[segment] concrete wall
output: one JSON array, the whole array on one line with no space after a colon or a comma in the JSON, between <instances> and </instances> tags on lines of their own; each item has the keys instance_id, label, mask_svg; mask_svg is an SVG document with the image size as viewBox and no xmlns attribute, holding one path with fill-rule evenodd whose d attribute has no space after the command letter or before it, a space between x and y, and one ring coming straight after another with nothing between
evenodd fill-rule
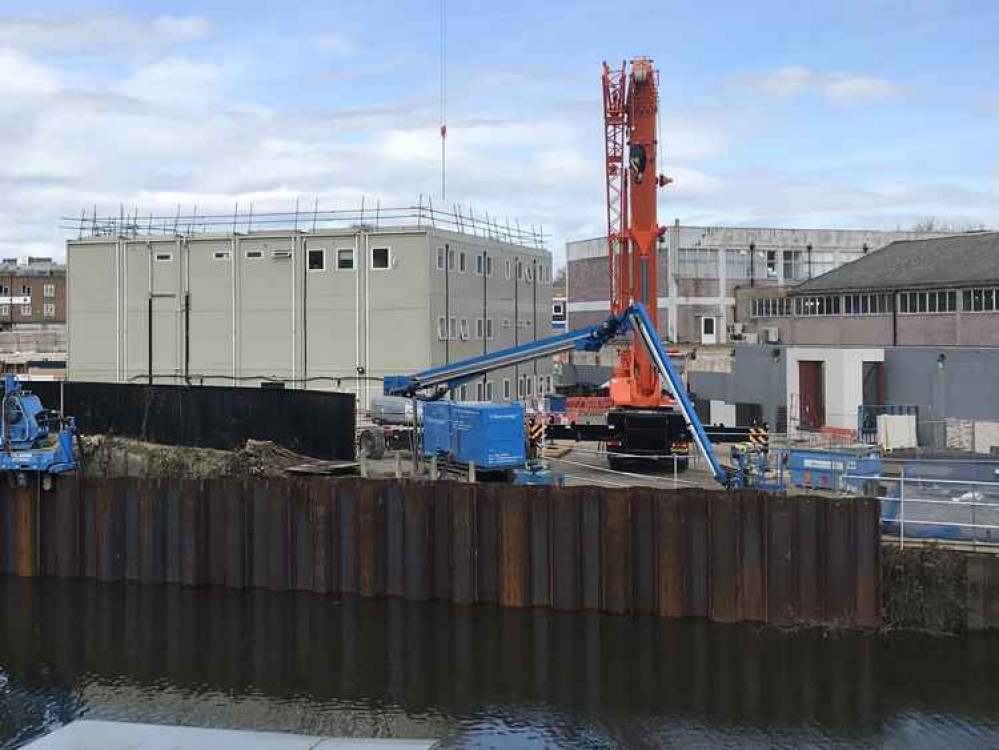
<instances>
[{"instance_id":1,"label":"concrete wall","mask_svg":"<svg viewBox=\"0 0 999 750\"><path fill-rule=\"evenodd\" d=\"M227 235L70 241L67 245L69 272L69 375L74 380L121 381L146 380L151 366L156 382L234 383L255 386L266 380L280 380L291 386L355 391L365 406L370 396L381 391L381 376L411 372L482 353L483 343L491 350L551 334L551 256L546 252L428 228L370 230L328 230L312 233L283 231L240 236ZM438 246L466 254L465 273L437 269ZM467 322L468 337L440 338L437 321L444 313ZM486 312L493 319L494 340L476 339L475 317L482 317L484 279ZM532 266L531 281L504 277L507 257ZM515 374L531 375L531 393L538 392L536 375L545 379L552 371L550 361ZM493 256L493 277L476 276L475 252ZM388 250L389 268L376 268L372 261L375 251ZM349 268L338 268L340 250L353 260ZM493 387L494 400L503 397L499 380ZM514 312L522 317L522 328L513 329ZM472 400L476 396L474 383L465 394Z\"/></svg>"},{"instance_id":2,"label":"concrete wall","mask_svg":"<svg viewBox=\"0 0 999 750\"><path fill-rule=\"evenodd\" d=\"M999 349L944 349L921 348L917 349L885 349L886 401L891 404L913 404L921 406L921 422L947 418L976 419L999 419Z\"/></svg>"},{"instance_id":3,"label":"concrete wall","mask_svg":"<svg viewBox=\"0 0 999 750\"><path fill-rule=\"evenodd\" d=\"M824 383L825 426L843 429L856 430L858 409L863 402L863 362L884 362L884 351L880 349L849 349L790 347L783 351L786 359L787 399L789 432L793 433L800 421L799 361L818 361L824 364Z\"/></svg>"}]
</instances>

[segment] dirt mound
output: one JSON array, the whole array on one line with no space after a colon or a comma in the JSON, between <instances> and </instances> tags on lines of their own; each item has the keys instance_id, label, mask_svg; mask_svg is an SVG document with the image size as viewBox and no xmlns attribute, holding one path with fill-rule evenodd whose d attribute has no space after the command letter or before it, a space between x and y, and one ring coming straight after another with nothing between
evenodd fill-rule
<instances>
[{"instance_id":1,"label":"dirt mound","mask_svg":"<svg viewBox=\"0 0 999 750\"><path fill-rule=\"evenodd\" d=\"M83 436L80 442L80 455L84 473L88 477L161 477L204 478L231 476L282 477L288 468L308 463L312 460L268 441L249 440L241 449L235 451L155 444L111 436Z\"/></svg>"}]
</instances>

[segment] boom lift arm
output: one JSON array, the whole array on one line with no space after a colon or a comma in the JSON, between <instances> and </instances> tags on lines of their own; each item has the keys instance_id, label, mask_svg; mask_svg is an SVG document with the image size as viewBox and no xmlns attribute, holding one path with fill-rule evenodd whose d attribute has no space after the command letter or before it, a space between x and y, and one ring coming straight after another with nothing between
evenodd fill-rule
<instances>
[{"instance_id":1,"label":"boom lift arm","mask_svg":"<svg viewBox=\"0 0 999 750\"><path fill-rule=\"evenodd\" d=\"M597 351L614 338L632 331L643 341L649 357L661 376L667 382L698 449L710 468L715 480L726 487L732 487L735 481L721 464L677 372L673 366L652 319L643 303L635 302L619 313L612 314L603 322L566 333L488 354L425 370L410 376L389 376L382 381L385 395L413 397L433 400L443 397L449 390L492 371L525 363L570 350Z\"/></svg>"}]
</instances>

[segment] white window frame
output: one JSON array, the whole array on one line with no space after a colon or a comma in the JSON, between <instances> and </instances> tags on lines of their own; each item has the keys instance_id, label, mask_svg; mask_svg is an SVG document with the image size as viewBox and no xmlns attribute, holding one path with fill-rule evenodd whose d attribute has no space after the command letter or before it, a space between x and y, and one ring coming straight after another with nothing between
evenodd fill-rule
<instances>
[{"instance_id":1,"label":"white window frame","mask_svg":"<svg viewBox=\"0 0 999 750\"><path fill-rule=\"evenodd\" d=\"M443 272L446 266L446 250L442 245L437 248L437 258L436 262L438 271Z\"/></svg>"},{"instance_id":2,"label":"white window frame","mask_svg":"<svg viewBox=\"0 0 999 750\"><path fill-rule=\"evenodd\" d=\"M486 276L490 278L493 276L492 256L486 254L485 257Z\"/></svg>"},{"instance_id":3,"label":"white window frame","mask_svg":"<svg viewBox=\"0 0 999 750\"><path fill-rule=\"evenodd\" d=\"M213 251L213 260L218 261L224 261L228 262L231 258L231 253L227 250L220 251Z\"/></svg>"},{"instance_id":4,"label":"white window frame","mask_svg":"<svg viewBox=\"0 0 999 750\"><path fill-rule=\"evenodd\" d=\"M391 248L387 246L371 247L369 260L371 270L376 271L388 271L392 270L393 264L393 256ZM386 266L375 266L374 262L375 252L384 250L386 253Z\"/></svg>"},{"instance_id":5,"label":"white window frame","mask_svg":"<svg viewBox=\"0 0 999 750\"><path fill-rule=\"evenodd\" d=\"M0 316L9 317L11 312L10 305L0 305Z\"/></svg>"},{"instance_id":6,"label":"white window frame","mask_svg":"<svg viewBox=\"0 0 999 750\"><path fill-rule=\"evenodd\" d=\"M487 379L485 386L485 401L492 402L493 398L493 381Z\"/></svg>"},{"instance_id":7,"label":"white window frame","mask_svg":"<svg viewBox=\"0 0 999 750\"><path fill-rule=\"evenodd\" d=\"M245 259L250 260L262 260L264 255L262 250L246 250L244 255Z\"/></svg>"},{"instance_id":8,"label":"white window frame","mask_svg":"<svg viewBox=\"0 0 999 750\"><path fill-rule=\"evenodd\" d=\"M461 317L459 321L459 336L460 340L465 341L469 340L469 322L468 318Z\"/></svg>"},{"instance_id":9,"label":"white window frame","mask_svg":"<svg viewBox=\"0 0 999 750\"><path fill-rule=\"evenodd\" d=\"M443 341L447 340L447 318L444 316L438 316L438 326L437 330L438 334L438 340Z\"/></svg>"},{"instance_id":10,"label":"white window frame","mask_svg":"<svg viewBox=\"0 0 999 750\"><path fill-rule=\"evenodd\" d=\"M478 340L482 340L485 334L485 330L484 321L482 317L477 317L475 320L475 338Z\"/></svg>"},{"instance_id":11,"label":"white window frame","mask_svg":"<svg viewBox=\"0 0 999 750\"><path fill-rule=\"evenodd\" d=\"M503 378L503 399L508 402L511 398L512 391L510 378Z\"/></svg>"},{"instance_id":12,"label":"white window frame","mask_svg":"<svg viewBox=\"0 0 999 750\"><path fill-rule=\"evenodd\" d=\"M505 258L505 276L506 280L511 280L512 276L512 260L509 258Z\"/></svg>"},{"instance_id":13,"label":"white window frame","mask_svg":"<svg viewBox=\"0 0 999 750\"><path fill-rule=\"evenodd\" d=\"M173 261L173 252L155 252L154 255L154 261L160 263L167 263Z\"/></svg>"},{"instance_id":14,"label":"white window frame","mask_svg":"<svg viewBox=\"0 0 999 750\"><path fill-rule=\"evenodd\" d=\"M484 256L481 254L476 254L475 257L476 261L475 266L475 275L481 277L484 273Z\"/></svg>"},{"instance_id":15,"label":"white window frame","mask_svg":"<svg viewBox=\"0 0 999 750\"><path fill-rule=\"evenodd\" d=\"M306 248L306 267L308 272L326 272L326 267L327 253L326 248ZM312 253L320 253L321 263L320 268L312 268L311 263Z\"/></svg>"},{"instance_id":16,"label":"white window frame","mask_svg":"<svg viewBox=\"0 0 999 750\"><path fill-rule=\"evenodd\" d=\"M22 291L21 296L31 296L31 286L27 284L22 284Z\"/></svg>"},{"instance_id":17,"label":"white window frame","mask_svg":"<svg viewBox=\"0 0 999 750\"><path fill-rule=\"evenodd\" d=\"M43 303L43 317L55 317L56 311L56 304L49 302Z\"/></svg>"},{"instance_id":18,"label":"white window frame","mask_svg":"<svg viewBox=\"0 0 999 750\"><path fill-rule=\"evenodd\" d=\"M456 316L450 316L448 322L448 340L456 340L457 334L457 320Z\"/></svg>"},{"instance_id":19,"label":"white window frame","mask_svg":"<svg viewBox=\"0 0 999 750\"><path fill-rule=\"evenodd\" d=\"M486 337L487 340L494 340L494 322L492 317L486 319L485 325Z\"/></svg>"},{"instance_id":20,"label":"white window frame","mask_svg":"<svg viewBox=\"0 0 999 750\"><path fill-rule=\"evenodd\" d=\"M459 394L459 401L468 401L468 389L467 384L460 385Z\"/></svg>"},{"instance_id":21,"label":"white window frame","mask_svg":"<svg viewBox=\"0 0 999 750\"><path fill-rule=\"evenodd\" d=\"M455 249L446 246L447 258L447 270L450 272L454 272L456 268L456 253Z\"/></svg>"},{"instance_id":22,"label":"white window frame","mask_svg":"<svg viewBox=\"0 0 999 750\"><path fill-rule=\"evenodd\" d=\"M458 260L458 273L464 274L468 272L467 255L465 251L459 251Z\"/></svg>"},{"instance_id":23,"label":"white window frame","mask_svg":"<svg viewBox=\"0 0 999 750\"><path fill-rule=\"evenodd\" d=\"M336 250L335 269L336 271L346 273L353 273L356 268L356 256L355 249L351 247L352 248L339 248ZM341 253L350 253L351 267L349 268L340 268L340 259Z\"/></svg>"},{"instance_id":24,"label":"white window frame","mask_svg":"<svg viewBox=\"0 0 999 750\"><path fill-rule=\"evenodd\" d=\"M29 303L28 305L20 305L20 315L23 317L32 317L32 307Z\"/></svg>"},{"instance_id":25,"label":"white window frame","mask_svg":"<svg viewBox=\"0 0 999 750\"><path fill-rule=\"evenodd\" d=\"M485 383L479 379L476 383L476 401L481 402L485 401Z\"/></svg>"},{"instance_id":26,"label":"white window frame","mask_svg":"<svg viewBox=\"0 0 999 750\"><path fill-rule=\"evenodd\" d=\"M53 284L47 283L43 285L43 297L51 299L55 297L55 285Z\"/></svg>"}]
</instances>

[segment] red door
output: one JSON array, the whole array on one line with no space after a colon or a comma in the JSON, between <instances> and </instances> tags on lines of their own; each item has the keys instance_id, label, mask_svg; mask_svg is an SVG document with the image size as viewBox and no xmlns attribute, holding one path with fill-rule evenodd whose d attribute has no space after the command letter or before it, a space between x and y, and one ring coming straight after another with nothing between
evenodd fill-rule
<instances>
[{"instance_id":1,"label":"red door","mask_svg":"<svg viewBox=\"0 0 999 750\"><path fill-rule=\"evenodd\" d=\"M824 382L824 363L820 361L799 361L800 426L803 429L817 430L825 425Z\"/></svg>"}]
</instances>

